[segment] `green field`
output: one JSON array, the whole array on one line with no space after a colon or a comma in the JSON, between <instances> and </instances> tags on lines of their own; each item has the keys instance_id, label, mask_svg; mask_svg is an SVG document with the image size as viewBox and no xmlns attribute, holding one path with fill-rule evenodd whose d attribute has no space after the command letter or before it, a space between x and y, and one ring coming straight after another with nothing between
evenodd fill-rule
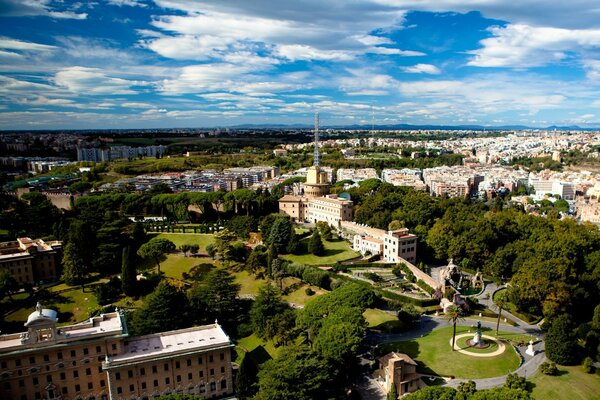
<instances>
[{"instance_id":1,"label":"green field","mask_svg":"<svg viewBox=\"0 0 600 400\"><path fill-rule=\"evenodd\" d=\"M360 255L360 253L353 251L349 243L344 240L330 241L323 241L326 251L324 256L316 256L307 252L307 245L309 238L305 238L300 241L303 251L301 255L295 255L289 254L280 256L283 259L305 265L317 265L330 264L351 259Z\"/></svg>"},{"instance_id":2,"label":"green field","mask_svg":"<svg viewBox=\"0 0 600 400\"><path fill-rule=\"evenodd\" d=\"M161 262L161 270L165 275L167 277L177 279L183 279L182 275L185 271L187 273L194 266L199 264L208 263L212 264L213 260L209 257L184 257L183 255L175 254L168 254L165 261Z\"/></svg>"},{"instance_id":3,"label":"green field","mask_svg":"<svg viewBox=\"0 0 600 400\"><path fill-rule=\"evenodd\" d=\"M289 302L296 304L305 305L309 302L321 295L328 293L329 292L325 290L308 284L304 282L297 278L292 277L284 278L283 282L284 287L288 287L293 285L296 289L292 291L288 294L283 296L283 299ZM310 296L306 294L306 288L310 288L313 290L314 294Z\"/></svg>"},{"instance_id":4,"label":"green field","mask_svg":"<svg viewBox=\"0 0 600 400\"><path fill-rule=\"evenodd\" d=\"M161 233L154 237L167 239L171 241L179 248L182 244L186 244L190 245L197 244L200 246L200 251L206 251L206 245L214 243L214 235L210 234L192 234L170 233Z\"/></svg>"},{"instance_id":5,"label":"green field","mask_svg":"<svg viewBox=\"0 0 600 400\"><path fill-rule=\"evenodd\" d=\"M365 310L363 314L367 322L369 327L376 327L382 324L393 321L397 321L398 319L397 317L391 314L379 309L369 309L371 308Z\"/></svg>"},{"instance_id":6,"label":"green field","mask_svg":"<svg viewBox=\"0 0 600 400\"><path fill-rule=\"evenodd\" d=\"M588 374L584 372L580 366L573 366L569 367L563 366L559 366L559 375L555 376L544 375L540 371L528 380L533 388L532 394L534 399L541 400L551 399L554 400L596 400L600 399L600 374Z\"/></svg>"},{"instance_id":7,"label":"green field","mask_svg":"<svg viewBox=\"0 0 600 400\"><path fill-rule=\"evenodd\" d=\"M254 295L258 294L259 287L265 285L266 281L262 279L256 279L255 276L246 271L241 271L239 272L232 272L232 274L235 278L235 282L241 285L240 294L245 295Z\"/></svg>"},{"instance_id":8,"label":"green field","mask_svg":"<svg viewBox=\"0 0 600 400\"><path fill-rule=\"evenodd\" d=\"M446 376L454 376L458 378L475 379L487 378L504 375L517 369L519 365L519 358L511 346L507 346L506 351L499 356L487 358L478 358L451 350L450 341L452 337L452 325L432 332L425 336L414 340L392 343L379 346L377 353L383 355L391 351L398 351L407 354L418 362L418 372ZM469 327L457 327L457 335L469 332Z\"/></svg>"},{"instance_id":9,"label":"green field","mask_svg":"<svg viewBox=\"0 0 600 400\"><path fill-rule=\"evenodd\" d=\"M240 363L246 354L251 352L260 356L258 361L262 362L267 360L269 355L273 359L277 354L280 348L275 348L273 341L264 341L260 339L253 334L247 337L238 340L236 348L237 356L235 362ZM265 350L267 354L261 354L262 351L256 351L260 347Z\"/></svg>"}]
</instances>

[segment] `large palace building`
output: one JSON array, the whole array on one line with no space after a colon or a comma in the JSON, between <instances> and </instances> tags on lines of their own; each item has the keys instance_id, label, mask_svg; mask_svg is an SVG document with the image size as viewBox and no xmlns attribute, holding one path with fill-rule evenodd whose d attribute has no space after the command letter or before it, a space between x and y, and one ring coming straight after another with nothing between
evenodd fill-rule
<instances>
[{"instance_id":1,"label":"large palace building","mask_svg":"<svg viewBox=\"0 0 600 400\"><path fill-rule=\"evenodd\" d=\"M24 237L11 242L4 242L0 243L0 270L5 270L12 276L19 285L29 284L33 284L40 281L49 281L56 280L60 274L59 268L62 255L62 243L58 241L45 242L39 238L34 240Z\"/></svg>"},{"instance_id":2,"label":"large palace building","mask_svg":"<svg viewBox=\"0 0 600 400\"><path fill-rule=\"evenodd\" d=\"M42 308L39 302L35 311L30 314L25 325L27 332L0 336L0 399L23 400L149 400L168 393L188 393L201 395L207 399L233 394L231 362L231 350L233 346L229 338L218 324L203 326L136 337L129 337L124 319L120 312L103 314L83 323L66 326L57 326L57 311Z\"/></svg>"}]
</instances>

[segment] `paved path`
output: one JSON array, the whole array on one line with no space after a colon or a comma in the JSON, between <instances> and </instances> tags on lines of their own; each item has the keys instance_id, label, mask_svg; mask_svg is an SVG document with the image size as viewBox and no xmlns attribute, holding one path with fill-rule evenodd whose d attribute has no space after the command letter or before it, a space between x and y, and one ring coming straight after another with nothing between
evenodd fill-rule
<instances>
[{"instance_id":1,"label":"paved path","mask_svg":"<svg viewBox=\"0 0 600 400\"><path fill-rule=\"evenodd\" d=\"M443 317L437 317L422 315L415 328L407 332L391 334L368 333L365 342L375 348L379 344L401 341L413 340L426 335L431 331L452 325ZM514 348L521 359L521 366L513 373L526 378L531 377L538 369L541 364L546 360L543 340L535 345L536 355L532 357L525 353L526 346ZM530 324L503 310L503 315L517 323L517 326L505 324L501 321L501 330L508 332L529 334L542 339L543 334L539 326ZM482 293L477 296L479 302L497 313L499 308L493 304L492 297L493 293L500 288L495 283L488 283ZM504 385L507 375L484 379L473 379L478 389L487 389ZM457 321L457 325L475 327L477 319L466 318ZM482 328L487 328L495 331L496 323L489 321L481 321ZM451 387L457 387L460 382L467 381L464 379L454 379L445 384ZM386 399L382 397L368 397L372 399ZM508 348L507 351L514 351Z\"/></svg>"},{"instance_id":2,"label":"paved path","mask_svg":"<svg viewBox=\"0 0 600 400\"><path fill-rule=\"evenodd\" d=\"M469 348L461 348L457 342L459 338L466 337L473 337L473 333L466 333L464 334L456 335L455 339L454 348L458 352L474 357L479 357L483 358L490 357L494 357L503 353L506 349L506 345L495 338L491 336L487 335L481 335L482 338L490 340L493 342L497 342L498 348L494 352L486 353L479 353L467 350ZM449 341L450 346L452 346L452 338L450 338Z\"/></svg>"}]
</instances>

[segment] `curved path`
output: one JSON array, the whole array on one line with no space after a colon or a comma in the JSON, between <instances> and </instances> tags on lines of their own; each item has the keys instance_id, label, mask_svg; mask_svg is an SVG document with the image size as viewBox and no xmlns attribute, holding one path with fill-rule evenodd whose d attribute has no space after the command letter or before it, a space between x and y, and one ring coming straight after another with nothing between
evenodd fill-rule
<instances>
[{"instance_id":1,"label":"curved path","mask_svg":"<svg viewBox=\"0 0 600 400\"><path fill-rule=\"evenodd\" d=\"M452 325L443 317L436 317L423 315L415 327L407 332L392 334L368 333L365 342L373 347L386 343L411 340L424 336L434 330ZM538 369L541 364L546 360L543 341L539 341L534 347L536 354L532 357L525 353L526 346L514 348L521 360L521 366L513 373L526 378L531 377ZM501 322L501 330L508 332L529 334L543 340L543 333L538 325L530 324L503 310L502 314L516 322L517 326L508 325ZM477 296L479 302L497 313L499 308L493 303L492 296L495 291L502 288L493 283L487 283L483 292ZM474 379L477 389L487 389L503 385L506 380L506 375L483 379ZM462 326L475 327L477 319L466 318L457 321L457 325ZM482 320L481 326L495 331L496 323ZM457 387L460 382L467 381L467 379L453 379L445 384L451 387ZM507 374L512 372L507 370Z\"/></svg>"},{"instance_id":2,"label":"curved path","mask_svg":"<svg viewBox=\"0 0 600 400\"><path fill-rule=\"evenodd\" d=\"M467 350L469 348L462 348L458 345L457 340L464 337L473 337L473 333L467 333L463 334L460 334L455 337L454 349L460 353L465 354L469 356L485 358L488 357L494 357L505 352L506 346L505 344L493 337L488 335L481 335L481 337L492 341L498 344L498 349L492 352L488 353L479 353ZM452 337L449 342L452 347Z\"/></svg>"}]
</instances>

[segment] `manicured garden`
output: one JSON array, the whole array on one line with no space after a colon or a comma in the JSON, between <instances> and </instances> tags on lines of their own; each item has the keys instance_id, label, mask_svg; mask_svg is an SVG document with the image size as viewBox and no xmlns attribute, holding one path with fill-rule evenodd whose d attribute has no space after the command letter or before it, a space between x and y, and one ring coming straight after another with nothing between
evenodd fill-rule
<instances>
[{"instance_id":1,"label":"manicured garden","mask_svg":"<svg viewBox=\"0 0 600 400\"><path fill-rule=\"evenodd\" d=\"M281 258L293 262L306 265L317 265L330 264L355 258L361 254L353 250L347 241L339 239L339 240L330 241L322 240L325 248L325 254L322 256L316 256L308 252L307 248L309 238L305 238L300 241L302 252L303 253L298 255L292 254L281 255Z\"/></svg>"},{"instance_id":2,"label":"manicured garden","mask_svg":"<svg viewBox=\"0 0 600 400\"><path fill-rule=\"evenodd\" d=\"M520 361L516 353L510 346L500 355L488 358L480 358L463 354L451 350L450 343L452 336L452 325L434 331L425 336L412 340L386 344L378 347L377 352L379 356L386 354L391 351L398 351L407 354L418 362L418 372L443 376L453 376L458 378L479 379L505 375L509 372L513 372L518 368ZM475 331L467 327L457 327L457 335L469 332ZM491 334L491 332L484 332L484 334Z\"/></svg>"},{"instance_id":3,"label":"manicured garden","mask_svg":"<svg viewBox=\"0 0 600 400\"><path fill-rule=\"evenodd\" d=\"M189 233L191 234L169 233L161 233L154 237L167 239L174 243L178 249L183 244L193 245L197 244L202 252L206 251L206 246L210 244L214 243L214 234L197 234Z\"/></svg>"}]
</instances>

